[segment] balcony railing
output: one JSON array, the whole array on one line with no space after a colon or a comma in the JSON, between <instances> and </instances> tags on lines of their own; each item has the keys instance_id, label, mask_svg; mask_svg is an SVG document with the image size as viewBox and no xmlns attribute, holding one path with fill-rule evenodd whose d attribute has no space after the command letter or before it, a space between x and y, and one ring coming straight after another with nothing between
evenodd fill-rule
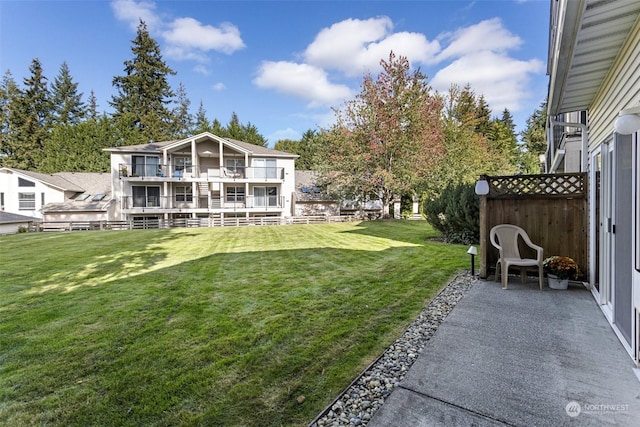
<instances>
[{"instance_id":1,"label":"balcony railing","mask_svg":"<svg viewBox=\"0 0 640 427\"><path fill-rule=\"evenodd\" d=\"M153 177L162 178L166 177L181 178L184 176L191 176L193 168L191 166L185 167L172 165L156 164L119 164L119 177Z\"/></svg>"},{"instance_id":2,"label":"balcony railing","mask_svg":"<svg viewBox=\"0 0 640 427\"><path fill-rule=\"evenodd\" d=\"M123 210L136 210L145 211L206 209L213 210L239 210L243 209L274 210L281 210L284 206L285 200L284 196L256 196L250 195L243 198L234 199L223 197L211 197L207 199L201 199L194 197L180 195L178 196L150 196L144 197L121 196L121 206Z\"/></svg>"},{"instance_id":3,"label":"balcony railing","mask_svg":"<svg viewBox=\"0 0 640 427\"><path fill-rule=\"evenodd\" d=\"M222 166L210 168L206 167L202 167L199 174L196 167L190 166L185 167L165 164L119 164L118 174L120 178L171 178L175 179L192 178L204 178L211 181L222 179L259 181L284 180L284 168L280 167L242 167L230 168Z\"/></svg>"}]
</instances>

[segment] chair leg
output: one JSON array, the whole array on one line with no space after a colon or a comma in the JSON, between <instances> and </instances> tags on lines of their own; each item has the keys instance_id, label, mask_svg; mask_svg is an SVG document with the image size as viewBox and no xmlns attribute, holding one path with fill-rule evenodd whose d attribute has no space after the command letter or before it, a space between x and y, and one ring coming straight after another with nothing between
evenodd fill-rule
<instances>
[{"instance_id":1,"label":"chair leg","mask_svg":"<svg viewBox=\"0 0 640 427\"><path fill-rule=\"evenodd\" d=\"M543 290L543 268L541 265L539 268L539 284L540 290Z\"/></svg>"},{"instance_id":2,"label":"chair leg","mask_svg":"<svg viewBox=\"0 0 640 427\"><path fill-rule=\"evenodd\" d=\"M520 268L520 272L521 284L525 285L524 284L526 283L527 275L527 269L526 267L522 267Z\"/></svg>"},{"instance_id":3,"label":"chair leg","mask_svg":"<svg viewBox=\"0 0 640 427\"><path fill-rule=\"evenodd\" d=\"M508 263L504 263L504 265L502 265L502 289L507 289L508 275Z\"/></svg>"},{"instance_id":4,"label":"chair leg","mask_svg":"<svg viewBox=\"0 0 640 427\"><path fill-rule=\"evenodd\" d=\"M501 263L499 260L496 264L496 282L498 282L500 281Z\"/></svg>"}]
</instances>

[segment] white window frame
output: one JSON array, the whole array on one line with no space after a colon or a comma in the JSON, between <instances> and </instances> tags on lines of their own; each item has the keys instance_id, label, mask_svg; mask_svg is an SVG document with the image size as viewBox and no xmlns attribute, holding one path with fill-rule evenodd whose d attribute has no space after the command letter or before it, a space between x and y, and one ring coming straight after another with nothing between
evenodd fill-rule
<instances>
[{"instance_id":1,"label":"white window frame","mask_svg":"<svg viewBox=\"0 0 640 427\"><path fill-rule=\"evenodd\" d=\"M36 210L36 192L19 192L18 195L19 210Z\"/></svg>"}]
</instances>

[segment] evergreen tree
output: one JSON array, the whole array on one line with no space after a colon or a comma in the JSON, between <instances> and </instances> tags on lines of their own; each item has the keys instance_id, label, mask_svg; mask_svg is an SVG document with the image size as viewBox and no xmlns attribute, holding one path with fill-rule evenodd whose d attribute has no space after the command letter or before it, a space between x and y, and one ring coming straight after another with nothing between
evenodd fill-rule
<instances>
[{"instance_id":1,"label":"evergreen tree","mask_svg":"<svg viewBox=\"0 0 640 427\"><path fill-rule=\"evenodd\" d=\"M40 171L48 173L53 173L62 171L85 172L108 172L110 168L110 155L103 150L107 148L130 144L130 134L135 131L125 127L104 113L95 119L89 119L73 125L67 124L58 124L53 126L50 137L46 145L47 156L43 160Z\"/></svg>"},{"instance_id":2,"label":"evergreen tree","mask_svg":"<svg viewBox=\"0 0 640 427\"><path fill-rule=\"evenodd\" d=\"M220 122L215 118L213 122L212 133L218 136L229 138L265 147L267 146L267 141L265 137L258 132L257 127L249 122L246 124L242 124L239 119L237 114L233 112L230 120L226 127L223 127Z\"/></svg>"},{"instance_id":3,"label":"evergreen tree","mask_svg":"<svg viewBox=\"0 0 640 427\"><path fill-rule=\"evenodd\" d=\"M522 148L520 167L521 172L533 174L540 173L540 167L539 156L545 153L547 146L545 129L546 128L547 102L545 99L527 120L525 129L520 134L522 140L524 144Z\"/></svg>"},{"instance_id":4,"label":"evergreen tree","mask_svg":"<svg viewBox=\"0 0 640 427\"><path fill-rule=\"evenodd\" d=\"M82 100L82 93L78 93L78 83L74 83L67 63L63 62L60 68L58 75L51 86L52 114L52 122L55 124L75 124L85 117L88 110Z\"/></svg>"},{"instance_id":5,"label":"evergreen tree","mask_svg":"<svg viewBox=\"0 0 640 427\"><path fill-rule=\"evenodd\" d=\"M502 122L510 128L512 132L515 132L515 124L513 120L513 117L510 112L507 108L505 108L502 113L500 120Z\"/></svg>"},{"instance_id":6,"label":"evergreen tree","mask_svg":"<svg viewBox=\"0 0 640 427\"><path fill-rule=\"evenodd\" d=\"M3 160L3 165L28 170L38 170L42 158L44 154L44 148L51 122L51 102L46 78L43 73L40 61L34 57L29 68L31 75L23 80L24 90L17 89L9 101L9 124L10 134L3 152L10 153Z\"/></svg>"},{"instance_id":7,"label":"evergreen tree","mask_svg":"<svg viewBox=\"0 0 640 427\"><path fill-rule=\"evenodd\" d=\"M490 161L487 164L484 172L491 175L508 175L516 173L519 154L517 142L517 138L513 130L502 120L496 119L491 122L487 137L488 148L490 157Z\"/></svg>"},{"instance_id":8,"label":"evergreen tree","mask_svg":"<svg viewBox=\"0 0 640 427\"><path fill-rule=\"evenodd\" d=\"M491 130L491 111L488 104L485 99L484 95L480 95L480 96L477 100L475 110L475 119L476 117L475 131L482 135L487 136Z\"/></svg>"},{"instance_id":9,"label":"evergreen tree","mask_svg":"<svg viewBox=\"0 0 640 427\"><path fill-rule=\"evenodd\" d=\"M182 83L180 83L176 94L176 101L175 99L176 106L173 111L173 121L172 138L182 139L188 136L192 133L194 125L192 116L189 111L190 104L185 87Z\"/></svg>"},{"instance_id":10,"label":"evergreen tree","mask_svg":"<svg viewBox=\"0 0 640 427\"><path fill-rule=\"evenodd\" d=\"M93 88L90 93L89 100L89 104L87 112L88 118L91 120L97 120L98 118L98 111L97 113L98 106L97 99L95 95Z\"/></svg>"},{"instance_id":11,"label":"evergreen tree","mask_svg":"<svg viewBox=\"0 0 640 427\"><path fill-rule=\"evenodd\" d=\"M207 118L206 111L203 104L201 100L197 113L195 117L194 130L194 134L197 134L205 132L209 132L213 133L213 129Z\"/></svg>"},{"instance_id":12,"label":"evergreen tree","mask_svg":"<svg viewBox=\"0 0 640 427\"><path fill-rule=\"evenodd\" d=\"M222 125L220 121L216 118L215 118L212 123L211 132L215 135L222 137L227 137L227 131Z\"/></svg>"},{"instance_id":13,"label":"evergreen tree","mask_svg":"<svg viewBox=\"0 0 640 427\"><path fill-rule=\"evenodd\" d=\"M10 119L11 115L12 101L18 96L19 90L17 85L10 71L8 69L3 76L0 86L0 166L4 166L4 159L13 157L14 150L11 142L13 127Z\"/></svg>"},{"instance_id":14,"label":"evergreen tree","mask_svg":"<svg viewBox=\"0 0 640 427\"><path fill-rule=\"evenodd\" d=\"M174 94L170 87L167 77L176 73L163 61L158 43L150 36L145 23L141 19L132 48L133 58L124 62L125 75L113 77L113 85L119 93L112 97L111 106L115 108L114 116L118 122L131 129L137 131L139 143L165 140L171 138L173 119L172 113L167 107L173 100Z\"/></svg>"}]
</instances>

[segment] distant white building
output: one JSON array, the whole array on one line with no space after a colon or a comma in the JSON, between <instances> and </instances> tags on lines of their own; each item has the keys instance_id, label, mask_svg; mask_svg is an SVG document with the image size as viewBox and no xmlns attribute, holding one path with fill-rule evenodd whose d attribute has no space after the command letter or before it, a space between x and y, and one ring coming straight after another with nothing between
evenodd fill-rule
<instances>
[{"instance_id":1,"label":"distant white building","mask_svg":"<svg viewBox=\"0 0 640 427\"><path fill-rule=\"evenodd\" d=\"M5 167L1 167L0 172L0 211L12 213L47 221L69 220L78 221L87 221L110 220L115 219L115 204L111 196L111 183L110 174L104 173L85 173L63 172L48 174Z\"/></svg>"},{"instance_id":2,"label":"distant white building","mask_svg":"<svg viewBox=\"0 0 640 427\"><path fill-rule=\"evenodd\" d=\"M145 221L187 219L201 219L222 220L226 218L289 217L293 215L292 197L295 190L295 160L298 155L275 150L244 142L220 137L207 132L180 140L110 148L106 149L111 155L111 183L121 220Z\"/></svg>"}]
</instances>

